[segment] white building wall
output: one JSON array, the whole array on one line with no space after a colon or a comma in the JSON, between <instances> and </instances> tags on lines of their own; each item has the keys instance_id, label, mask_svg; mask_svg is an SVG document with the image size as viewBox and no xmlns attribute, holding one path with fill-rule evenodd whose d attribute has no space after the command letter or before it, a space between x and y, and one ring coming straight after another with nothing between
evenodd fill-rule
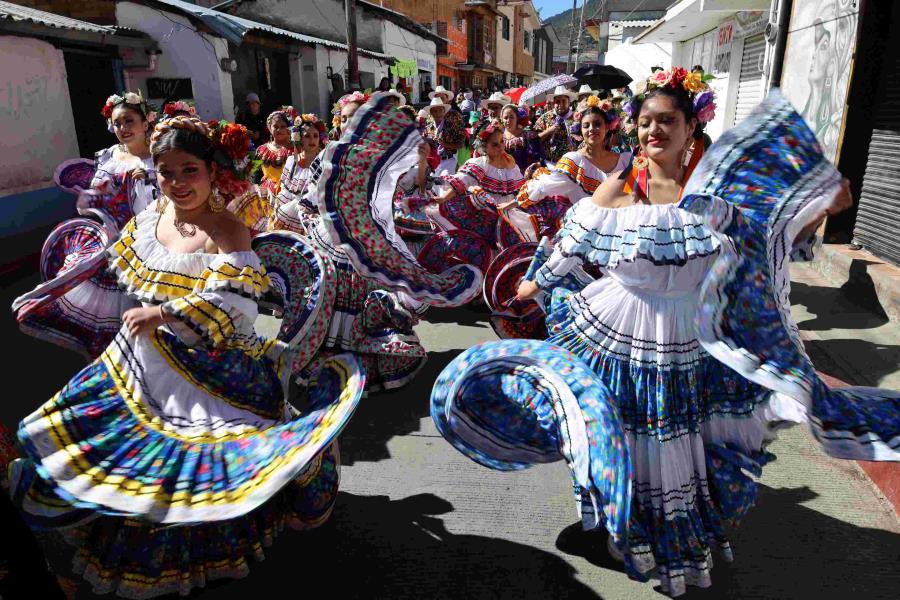
<instances>
[{"instance_id":1,"label":"white building wall","mask_svg":"<svg viewBox=\"0 0 900 600\"><path fill-rule=\"evenodd\" d=\"M503 39L503 19L498 17L496 36L497 52L496 65L498 69L510 73L514 73L514 53L516 40L515 31L515 6L504 6L499 8L500 12L509 19L509 40Z\"/></svg>"},{"instance_id":2,"label":"white building wall","mask_svg":"<svg viewBox=\"0 0 900 600\"><path fill-rule=\"evenodd\" d=\"M78 157L79 153L63 54L51 44L38 39L15 36L0 36L0 101L0 148L3 158L0 162L0 202L2 197L53 186L52 179L55 168L66 159ZM8 227L11 223L4 223L0 229Z\"/></svg>"},{"instance_id":3,"label":"white building wall","mask_svg":"<svg viewBox=\"0 0 900 600\"><path fill-rule=\"evenodd\" d=\"M701 35L686 41L676 44L677 48L672 64L689 70L695 65L701 65L705 72L714 74L716 78L708 83L716 96L716 116L706 127L705 132L714 140L718 138L722 132L729 128L736 94L736 85L731 85L737 81L737 75L733 79L731 75L735 70L735 63L739 74L742 43L737 40L733 42L732 58L728 71L714 72L714 65L716 50L716 28Z\"/></svg>"},{"instance_id":4,"label":"white building wall","mask_svg":"<svg viewBox=\"0 0 900 600\"><path fill-rule=\"evenodd\" d=\"M606 52L604 64L611 65L624 70L633 80L630 86L633 91L637 83L650 75L651 67L658 66L668 69L673 65L673 44L663 43L653 43L633 44L629 41L618 45Z\"/></svg>"},{"instance_id":5,"label":"white building wall","mask_svg":"<svg viewBox=\"0 0 900 600\"><path fill-rule=\"evenodd\" d=\"M384 30L384 53L395 58L412 61L417 64L419 71L424 71L430 73L433 86L436 78L436 46L434 41L424 38L389 21L385 20L383 24ZM416 102L421 101L419 94L421 78L418 73L411 81L412 89L412 100Z\"/></svg>"},{"instance_id":6,"label":"white building wall","mask_svg":"<svg viewBox=\"0 0 900 600\"><path fill-rule=\"evenodd\" d=\"M156 69L152 72L146 71L131 71L128 84L140 88L146 95L147 89L146 82L147 78L190 78L192 82L193 96L200 117L206 119L233 119L234 102L230 74L223 71L219 63L221 58L228 57L227 42L220 38L198 33L188 19L174 13L166 13L162 17L159 10L130 2L118 2L116 6L116 18L119 26L132 28L146 33L157 42L162 53L158 58ZM158 101L162 99L147 98L152 101Z\"/></svg>"},{"instance_id":7,"label":"white building wall","mask_svg":"<svg viewBox=\"0 0 900 600\"><path fill-rule=\"evenodd\" d=\"M346 19L344 9L344 0L256 0L252 2L243 2L238 5L234 14L247 19L273 24L281 28L311 36L339 42L346 42ZM381 18L375 18L360 5L356 6L357 35L357 46L378 52L382 50L382 39Z\"/></svg>"},{"instance_id":8,"label":"white building wall","mask_svg":"<svg viewBox=\"0 0 900 600\"><path fill-rule=\"evenodd\" d=\"M313 78L309 76L310 71L304 71L304 101L317 100L318 104L314 111L304 103L304 111L315 112L319 115L324 117L330 114L332 105L330 101L330 82L327 76L329 66L335 74L343 74L348 64L348 55L344 50L334 49L319 45L315 47L314 52L315 57L314 86L307 86L306 82L312 82ZM373 73L375 85L384 77L388 76L388 65L380 60L358 54L358 67L360 72ZM312 55L304 51L302 64L306 65L307 55L311 59ZM317 94L313 94L308 91L308 87L313 87L317 90Z\"/></svg>"}]
</instances>

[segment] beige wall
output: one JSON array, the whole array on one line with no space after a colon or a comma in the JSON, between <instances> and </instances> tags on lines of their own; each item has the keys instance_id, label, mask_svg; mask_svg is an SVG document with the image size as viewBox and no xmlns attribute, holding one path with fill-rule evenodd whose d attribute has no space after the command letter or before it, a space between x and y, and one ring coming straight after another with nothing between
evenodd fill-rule
<instances>
[{"instance_id":1,"label":"beige wall","mask_svg":"<svg viewBox=\"0 0 900 600\"><path fill-rule=\"evenodd\" d=\"M508 6L499 8L499 11L509 19L509 40L503 39L503 33L502 18L497 18L497 31L496 35L497 43L497 68L510 73L514 71L515 31L515 7Z\"/></svg>"}]
</instances>

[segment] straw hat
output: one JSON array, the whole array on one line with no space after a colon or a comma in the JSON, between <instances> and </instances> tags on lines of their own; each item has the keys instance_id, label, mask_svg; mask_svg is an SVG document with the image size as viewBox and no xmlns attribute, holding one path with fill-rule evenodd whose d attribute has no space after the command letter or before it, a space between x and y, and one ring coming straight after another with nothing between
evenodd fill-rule
<instances>
[{"instance_id":1,"label":"straw hat","mask_svg":"<svg viewBox=\"0 0 900 600\"><path fill-rule=\"evenodd\" d=\"M428 94L429 98L433 99L437 96L443 96L446 102L450 102L453 98L453 94L448 90L441 85L438 85L436 89Z\"/></svg>"},{"instance_id":2,"label":"straw hat","mask_svg":"<svg viewBox=\"0 0 900 600\"><path fill-rule=\"evenodd\" d=\"M511 98L501 92L494 92L489 98L482 100L481 104L482 108L486 108L493 104L494 105L499 105L503 106L512 102Z\"/></svg>"},{"instance_id":3,"label":"straw hat","mask_svg":"<svg viewBox=\"0 0 900 600\"><path fill-rule=\"evenodd\" d=\"M406 103L406 98L398 90L394 89L390 89L389 91L383 93L384 95L388 95L396 97L399 101L400 106L404 106Z\"/></svg>"},{"instance_id":4,"label":"straw hat","mask_svg":"<svg viewBox=\"0 0 900 600\"><path fill-rule=\"evenodd\" d=\"M591 89L590 85L584 84L579 89L577 95L578 99L580 100L585 96L595 95L599 95L599 91Z\"/></svg>"},{"instance_id":5,"label":"straw hat","mask_svg":"<svg viewBox=\"0 0 900 600\"><path fill-rule=\"evenodd\" d=\"M450 108L451 105L444 102L439 94L438 96L433 97L427 108L430 115L435 107L441 107L445 109L445 111Z\"/></svg>"},{"instance_id":6,"label":"straw hat","mask_svg":"<svg viewBox=\"0 0 900 600\"><path fill-rule=\"evenodd\" d=\"M576 101L577 97L576 93L572 90L568 89L564 86L557 86L552 93L548 93L546 96L546 103L552 103L555 98L559 96L566 96L570 102Z\"/></svg>"}]
</instances>

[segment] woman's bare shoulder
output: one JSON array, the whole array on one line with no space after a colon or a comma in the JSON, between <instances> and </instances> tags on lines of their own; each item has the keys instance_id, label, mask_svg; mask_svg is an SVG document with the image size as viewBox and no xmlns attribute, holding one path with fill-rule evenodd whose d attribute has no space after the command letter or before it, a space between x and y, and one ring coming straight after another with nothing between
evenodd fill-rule
<instances>
[{"instance_id":1,"label":"woman's bare shoulder","mask_svg":"<svg viewBox=\"0 0 900 600\"><path fill-rule=\"evenodd\" d=\"M247 251L251 250L251 234L246 225L230 212L226 211L217 215L208 233L211 241L220 253L230 253Z\"/></svg>"},{"instance_id":2,"label":"woman's bare shoulder","mask_svg":"<svg viewBox=\"0 0 900 600\"><path fill-rule=\"evenodd\" d=\"M630 204L630 197L625 191L625 180L620 178L621 172L620 170L609 175L598 187L593 194L591 199L594 204L603 208L615 208Z\"/></svg>"}]
</instances>

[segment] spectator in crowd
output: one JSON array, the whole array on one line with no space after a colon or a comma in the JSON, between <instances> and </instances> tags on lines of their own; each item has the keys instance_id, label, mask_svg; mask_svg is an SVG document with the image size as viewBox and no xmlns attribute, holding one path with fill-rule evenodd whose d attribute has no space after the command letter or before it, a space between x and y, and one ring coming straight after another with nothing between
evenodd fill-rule
<instances>
[{"instance_id":1,"label":"spectator in crowd","mask_svg":"<svg viewBox=\"0 0 900 600\"><path fill-rule=\"evenodd\" d=\"M462 93L463 99L460 105L460 110L464 113L470 113L476 109L476 105L473 99L474 95L471 89L465 87Z\"/></svg>"},{"instance_id":2,"label":"spectator in crowd","mask_svg":"<svg viewBox=\"0 0 900 600\"><path fill-rule=\"evenodd\" d=\"M391 85L390 81L388 77L383 77L380 82L377 89L380 92L386 92L391 89Z\"/></svg>"},{"instance_id":3,"label":"spectator in crowd","mask_svg":"<svg viewBox=\"0 0 900 600\"><path fill-rule=\"evenodd\" d=\"M269 137L268 129L266 123L266 116L262 114L260 98L255 92L247 93L246 100L246 108L237 115L236 122L246 127L249 133L251 140L257 146L261 145L268 141Z\"/></svg>"}]
</instances>

